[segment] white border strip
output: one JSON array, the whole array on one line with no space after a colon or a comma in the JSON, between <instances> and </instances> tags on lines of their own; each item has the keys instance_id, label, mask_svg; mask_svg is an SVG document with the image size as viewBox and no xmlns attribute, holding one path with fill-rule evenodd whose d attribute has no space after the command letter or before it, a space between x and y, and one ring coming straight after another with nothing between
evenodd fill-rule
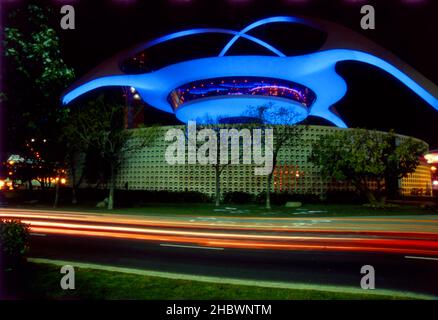
<instances>
[{"instance_id":1,"label":"white border strip","mask_svg":"<svg viewBox=\"0 0 438 320\"><path fill-rule=\"evenodd\" d=\"M412 259L423 260L438 261L438 258L427 257L415 256L405 256L406 259Z\"/></svg>"}]
</instances>

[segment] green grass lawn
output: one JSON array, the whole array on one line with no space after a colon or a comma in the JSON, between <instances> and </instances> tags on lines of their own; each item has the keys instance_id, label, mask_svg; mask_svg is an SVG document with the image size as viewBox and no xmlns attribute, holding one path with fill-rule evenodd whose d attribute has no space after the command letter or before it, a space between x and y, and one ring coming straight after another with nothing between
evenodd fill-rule
<instances>
[{"instance_id":1,"label":"green grass lawn","mask_svg":"<svg viewBox=\"0 0 438 320\"><path fill-rule=\"evenodd\" d=\"M349 216L398 215L423 215L438 214L438 210L432 209L422 208L418 206L406 205L382 209L378 208L372 208L361 205L316 204L304 204L302 207L295 209L282 206L275 206L270 210L265 209L262 205L237 205L231 204L227 205L223 205L218 208L212 204L200 203L173 204L171 203L152 203L147 206L127 208L117 208L113 211L109 211L105 209L98 209L92 206L59 206L59 210L85 211L89 212L155 216L164 215L179 216L183 215L196 216L231 216L254 217L335 217ZM53 209L49 206L34 205L32 206L19 206L24 208L45 209Z\"/></svg>"},{"instance_id":2,"label":"green grass lawn","mask_svg":"<svg viewBox=\"0 0 438 320\"><path fill-rule=\"evenodd\" d=\"M90 269L76 268L76 290L62 290L59 283L62 276L59 271L59 267L54 265L30 263L28 276L31 282L31 297L41 299L132 299L136 300L151 299L194 299L198 300L221 299L248 299L279 300L292 299L296 300L319 299L406 299L406 296L388 295L378 295L366 293L353 293L327 292L315 290L270 288L239 285L213 283L155 277Z\"/></svg>"}]
</instances>

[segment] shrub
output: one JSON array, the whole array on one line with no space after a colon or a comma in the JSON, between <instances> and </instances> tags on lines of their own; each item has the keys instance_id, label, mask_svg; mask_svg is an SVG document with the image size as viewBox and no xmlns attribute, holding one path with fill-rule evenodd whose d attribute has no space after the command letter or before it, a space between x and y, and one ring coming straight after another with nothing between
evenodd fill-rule
<instances>
[{"instance_id":1,"label":"shrub","mask_svg":"<svg viewBox=\"0 0 438 320\"><path fill-rule=\"evenodd\" d=\"M13 220L0 220L0 300L5 299L16 299L22 296L24 288L28 285L25 280L27 272L24 256L28 249L28 227L19 221Z\"/></svg>"},{"instance_id":2,"label":"shrub","mask_svg":"<svg viewBox=\"0 0 438 320\"><path fill-rule=\"evenodd\" d=\"M228 192L223 195L223 199L225 203L242 204L246 204L250 203L254 201L254 196L251 194L244 192Z\"/></svg>"},{"instance_id":3,"label":"shrub","mask_svg":"<svg viewBox=\"0 0 438 320\"><path fill-rule=\"evenodd\" d=\"M21 262L24 256L28 249L28 241L29 235L28 226L16 220L0 220L0 254L7 268L13 268L17 266L17 264Z\"/></svg>"}]
</instances>

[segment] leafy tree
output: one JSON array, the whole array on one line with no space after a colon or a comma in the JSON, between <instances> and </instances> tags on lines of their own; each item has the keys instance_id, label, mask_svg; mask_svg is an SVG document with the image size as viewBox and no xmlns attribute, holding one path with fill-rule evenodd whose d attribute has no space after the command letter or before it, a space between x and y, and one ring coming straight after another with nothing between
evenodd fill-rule
<instances>
[{"instance_id":1,"label":"leafy tree","mask_svg":"<svg viewBox=\"0 0 438 320\"><path fill-rule=\"evenodd\" d=\"M313 145L309 160L319 167L323 176L339 181L351 182L358 192L366 196L371 205L378 206L384 205L386 198L385 186L391 177L398 179L413 173L419 164L419 159L427 150L427 144L411 138L400 139L392 132L387 134L382 132L359 129L352 130L340 130L335 133L322 136Z\"/></svg>"},{"instance_id":2,"label":"leafy tree","mask_svg":"<svg viewBox=\"0 0 438 320\"><path fill-rule=\"evenodd\" d=\"M59 38L49 18L54 15L50 9L31 4L24 10L18 10L12 13L7 26L4 30L4 48L7 84L6 89L2 96L5 100L8 150L12 153L23 155L28 154L29 140L48 141L38 157L26 162L32 166L38 165L32 169L42 169L26 171L32 175L27 179L34 179L41 175L41 171L58 171L63 162L64 154L61 149L62 145L59 140L61 126L68 114L68 109L59 107L59 98L62 92L74 77L74 70L67 66L62 58ZM46 181L40 181L44 187Z\"/></svg>"},{"instance_id":3,"label":"leafy tree","mask_svg":"<svg viewBox=\"0 0 438 320\"><path fill-rule=\"evenodd\" d=\"M66 65L62 58L59 39L55 29L49 26L50 9L44 9L35 5L30 5L25 12L18 11L13 14L10 20L15 21L15 17L28 17L26 22L19 27L9 26L5 28L5 37L6 74L7 80L6 101L8 120L8 126L11 138L21 138L20 143L31 137L50 138L49 133L55 131L53 127L64 117L67 109L58 108L60 94L74 78L74 70Z\"/></svg>"},{"instance_id":4,"label":"leafy tree","mask_svg":"<svg viewBox=\"0 0 438 320\"><path fill-rule=\"evenodd\" d=\"M198 130L208 129L212 130L215 134L217 142L221 144L229 144L229 140L225 141L221 141L221 136L220 134L221 130L227 130L234 129L238 130L247 128L249 126L244 124L240 124L231 128L229 124L226 124L226 118L220 117L213 117L209 115L204 115L200 121L203 125ZM214 170L215 176L215 206L220 206L222 196L221 183L222 174L229 166L232 162L232 158L231 151L228 155L228 160L225 164L221 160L222 156L219 149L218 149L216 153L216 159L215 163L211 164ZM243 141L239 140L239 153L238 158L239 164L243 157L243 148L252 147L250 146L246 146ZM238 131L230 130L229 133L229 138L235 138L239 139L238 135ZM200 146L203 142L196 141Z\"/></svg>"},{"instance_id":5,"label":"leafy tree","mask_svg":"<svg viewBox=\"0 0 438 320\"><path fill-rule=\"evenodd\" d=\"M230 165L230 161L224 164L220 162L220 154L219 149L216 155L216 163L212 164L215 174L215 205L216 207L220 206L221 200L221 180L222 174L226 168ZM219 137L220 130L226 128L226 126L222 124L215 124L218 122L211 122L211 124L207 124L203 126L203 128L207 128L212 130L215 132L217 137Z\"/></svg>"},{"instance_id":6,"label":"leafy tree","mask_svg":"<svg viewBox=\"0 0 438 320\"><path fill-rule=\"evenodd\" d=\"M90 150L95 151L91 146L90 140L83 136L84 132L79 131L82 127L85 117L89 116L86 109L84 114L82 108L76 107L78 108L73 107L70 111L68 119L64 124L60 139L63 143L65 148L65 161L68 168L69 176L71 180L70 184L72 189L72 196L71 200L72 204L77 204L77 190L81 184L86 175L88 167L86 167L86 161L89 154ZM98 159L98 165L93 169L94 173L97 173L101 167L99 165L101 159Z\"/></svg>"},{"instance_id":7,"label":"leafy tree","mask_svg":"<svg viewBox=\"0 0 438 320\"><path fill-rule=\"evenodd\" d=\"M124 129L124 106L114 101L106 101L103 95L94 100L92 100L71 118L71 123L69 126L67 139L83 146L76 150L85 150L89 148L93 148L99 153L102 160L104 161L103 166L108 166L109 170L109 175L107 179L109 183L108 210L113 210L114 203L115 178L122 162L125 154L151 145L155 140L158 132L155 126L133 130Z\"/></svg>"},{"instance_id":8,"label":"leafy tree","mask_svg":"<svg viewBox=\"0 0 438 320\"><path fill-rule=\"evenodd\" d=\"M259 119L261 125L264 129L273 128L274 140L272 148L267 151L272 152L272 169L266 176L266 192L265 205L267 209L271 209L271 194L273 175L278 162L278 157L281 150L296 147L300 145L302 136L307 127L303 125L297 125L302 121L300 114L291 110L281 107L276 106L273 102L268 104L248 109L248 115L255 119ZM260 124L254 124L254 126L260 127ZM265 148L269 148L267 145Z\"/></svg>"}]
</instances>

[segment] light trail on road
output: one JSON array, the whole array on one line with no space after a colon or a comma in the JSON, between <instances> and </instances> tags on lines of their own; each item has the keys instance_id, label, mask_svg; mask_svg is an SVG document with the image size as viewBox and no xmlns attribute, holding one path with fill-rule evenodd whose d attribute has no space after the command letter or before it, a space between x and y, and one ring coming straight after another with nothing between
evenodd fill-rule
<instances>
[{"instance_id":1,"label":"light trail on road","mask_svg":"<svg viewBox=\"0 0 438 320\"><path fill-rule=\"evenodd\" d=\"M20 219L25 218L62 221L74 221L81 222L88 221L96 223L114 223L128 225L153 226L179 228L192 228L198 226L207 229L240 229L257 231L267 229L270 231L276 231L287 232L288 230L304 232L328 232L333 233L338 232L345 233L346 231L355 232L366 232L379 234L379 232L396 233L399 231L406 233L411 231L417 234L426 234L433 237L438 235L438 217L431 219L414 219L386 218L378 217L373 219L357 217L351 218L283 218L239 217L190 217L146 216L131 216L112 214L83 213L68 211L52 211L13 209L0 210L0 218ZM392 224L394 227L392 232L390 228ZM253 221L255 221L266 221L263 223ZM371 225L367 222L375 222ZM384 227L386 231L382 230Z\"/></svg>"},{"instance_id":2,"label":"light trail on road","mask_svg":"<svg viewBox=\"0 0 438 320\"><path fill-rule=\"evenodd\" d=\"M438 256L438 221L437 217L405 218L312 218L263 218L241 217L211 217L211 219L192 217L167 217L132 216L105 214L53 211L48 210L0 209L0 219L18 219L29 226L32 233L41 234L64 235L75 237L94 237L136 240L211 247L251 249L301 251L362 252L415 255Z\"/></svg>"}]
</instances>

